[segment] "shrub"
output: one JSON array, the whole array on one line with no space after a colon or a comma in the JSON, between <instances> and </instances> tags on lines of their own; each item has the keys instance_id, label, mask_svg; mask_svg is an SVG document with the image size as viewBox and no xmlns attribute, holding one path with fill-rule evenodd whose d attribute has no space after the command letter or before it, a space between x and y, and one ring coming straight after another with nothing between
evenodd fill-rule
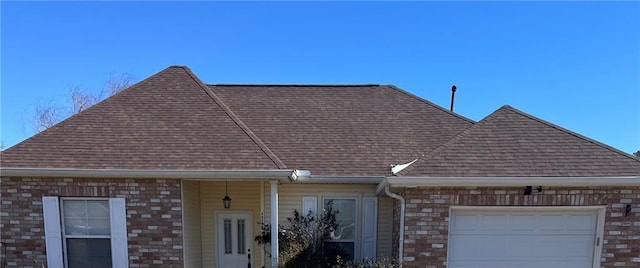
<instances>
[{"instance_id":1,"label":"shrub","mask_svg":"<svg viewBox=\"0 0 640 268\"><path fill-rule=\"evenodd\" d=\"M366 259L361 263L350 261L344 261L344 256L349 256L335 243L325 243L331 240L331 234L338 230L338 226L336 215L339 211L333 209L331 201L317 218L310 212L306 215L302 215L295 209L293 213L293 217L287 218L288 225L279 225L278 241L279 245L279 266L287 268L291 267L310 268L365 268L378 268L389 267L389 268L400 267L397 263L388 259L372 260ZM254 239L261 245L271 244L271 225L263 222L260 223L261 229L261 234ZM265 246L266 254L270 254Z\"/></svg>"},{"instance_id":2,"label":"shrub","mask_svg":"<svg viewBox=\"0 0 640 268\"><path fill-rule=\"evenodd\" d=\"M339 211L335 211L330 203L317 219L310 211L306 216L301 215L296 209L292 218L287 218L289 225L279 225L278 241L279 243L279 259L281 267L328 267L329 262L323 253L328 250L324 242L330 239L330 236L338 227L335 214ZM263 222L261 225L261 234L254 239L260 244L270 244L271 238L271 225Z\"/></svg>"},{"instance_id":3,"label":"shrub","mask_svg":"<svg viewBox=\"0 0 640 268\"><path fill-rule=\"evenodd\" d=\"M330 267L335 268L400 268L400 262L396 260L385 258L374 260L367 258L362 262L347 261L343 260L340 256L338 256L336 262Z\"/></svg>"}]
</instances>

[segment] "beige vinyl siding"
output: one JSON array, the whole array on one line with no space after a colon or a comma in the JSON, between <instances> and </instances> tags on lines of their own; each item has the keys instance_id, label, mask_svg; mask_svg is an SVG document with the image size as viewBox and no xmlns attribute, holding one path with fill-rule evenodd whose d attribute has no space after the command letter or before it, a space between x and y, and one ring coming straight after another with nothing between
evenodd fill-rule
<instances>
[{"instance_id":1,"label":"beige vinyl siding","mask_svg":"<svg viewBox=\"0 0 640 268\"><path fill-rule=\"evenodd\" d=\"M200 212L201 214L200 186L198 181L183 181L182 189L183 211L183 226L184 264L186 268L191 268L202 267L202 258L201 221Z\"/></svg>"},{"instance_id":2,"label":"beige vinyl siding","mask_svg":"<svg viewBox=\"0 0 640 268\"><path fill-rule=\"evenodd\" d=\"M260 233L259 222L261 218L260 211L261 182L230 182L228 184L228 194L231 199L231 208L225 210L223 206L222 199L225 195L225 182L200 182L202 235L202 253L203 267L216 267L216 245L215 232L216 228L215 223L216 212L221 211L251 211L254 223L252 231L249 235L253 238ZM261 248L255 242L252 249L252 267L262 267L262 261L260 255Z\"/></svg>"},{"instance_id":3,"label":"beige vinyl siding","mask_svg":"<svg viewBox=\"0 0 640 268\"><path fill-rule=\"evenodd\" d=\"M393 199L388 197L378 197L378 223L377 236L377 254L378 258L386 257L388 258L392 257L392 240L393 218Z\"/></svg>"},{"instance_id":4,"label":"beige vinyl siding","mask_svg":"<svg viewBox=\"0 0 640 268\"><path fill-rule=\"evenodd\" d=\"M357 220L361 221L362 217L362 197L367 196L376 196L375 191L376 185L372 184L278 184L279 200L279 224L288 224L287 218L292 216L294 210L301 211L303 197L308 196L316 196L318 200L317 208L319 212L322 210L322 197L358 197L357 204ZM392 207L388 204L389 200L380 200L383 198L378 198L378 221L377 256L384 256L380 254L390 254L391 244L391 233ZM264 192L264 209L265 221L270 221L270 188L268 183L265 183ZM357 241L361 241L362 237L362 227L358 228L358 236ZM358 242L356 247L357 257L361 252L361 243ZM358 222L360 227L362 222ZM385 234L381 237L380 238L380 234Z\"/></svg>"}]
</instances>

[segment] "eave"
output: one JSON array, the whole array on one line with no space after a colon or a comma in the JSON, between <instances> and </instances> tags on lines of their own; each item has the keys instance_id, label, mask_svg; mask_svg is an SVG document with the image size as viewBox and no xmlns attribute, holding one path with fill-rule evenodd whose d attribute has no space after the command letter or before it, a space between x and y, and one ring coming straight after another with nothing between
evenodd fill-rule
<instances>
[{"instance_id":1,"label":"eave","mask_svg":"<svg viewBox=\"0 0 640 268\"><path fill-rule=\"evenodd\" d=\"M283 183L289 183L310 175L309 171L303 170L282 169L268 170L218 170L220 169L202 170L148 169L84 169L62 168L22 168L0 167L0 176L5 177L38 177L91 178L135 179L139 178L170 179L211 180L277 180Z\"/></svg>"},{"instance_id":2,"label":"eave","mask_svg":"<svg viewBox=\"0 0 640 268\"><path fill-rule=\"evenodd\" d=\"M574 177L556 177L388 177L376 187L378 193L383 191L385 186L396 187L460 187L517 186L558 186L565 187L569 186L576 187L601 186L640 186L640 176L622 176Z\"/></svg>"}]
</instances>

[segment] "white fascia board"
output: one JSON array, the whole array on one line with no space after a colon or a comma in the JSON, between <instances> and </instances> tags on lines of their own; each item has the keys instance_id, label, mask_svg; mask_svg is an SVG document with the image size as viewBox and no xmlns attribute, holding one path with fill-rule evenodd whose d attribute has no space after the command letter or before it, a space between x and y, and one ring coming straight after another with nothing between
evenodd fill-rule
<instances>
[{"instance_id":1,"label":"white fascia board","mask_svg":"<svg viewBox=\"0 0 640 268\"><path fill-rule=\"evenodd\" d=\"M606 177L388 177L384 180L392 187L417 187L421 186L430 187L472 187L495 186L572 186L576 187L585 186L640 186L640 176L610 176ZM378 188L381 188L379 184Z\"/></svg>"},{"instance_id":2,"label":"white fascia board","mask_svg":"<svg viewBox=\"0 0 640 268\"><path fill-rule=\"evenodd\" d=\"M294 181L297 183L322 184L378 184L386 178L382 176L378 177L372 176L316 176L310 175L312 176L301 177Z\"/></svg>"},{"instance_id":3,"label":"white fascia board","mask_svg":"<svg viewBox=\"0 0 640 268\"><path fill-rule=\"evenodd\" d=\"M300 175L307 175L309 171L289 170L182 170L156 169L152 170L134 169L82 169L60 168L20 168L0 167L0 176L5 177L46 177L89 178L120 178L124 179L133 178L179 179L208 180L218 180L222 179L229 180L278 180L283 183L287 183L300 178Z\"/></svg>"}]
</instances>

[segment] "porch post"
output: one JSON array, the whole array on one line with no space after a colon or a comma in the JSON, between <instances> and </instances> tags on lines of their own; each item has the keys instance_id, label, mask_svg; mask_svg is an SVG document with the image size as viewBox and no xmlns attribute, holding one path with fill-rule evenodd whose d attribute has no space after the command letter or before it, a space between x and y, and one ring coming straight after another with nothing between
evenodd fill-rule
<instances>
[{"instance_id":1,"label":"porch post","mask_svg":"<svg viewBox=\"0 0 640 268\"><path fill-rule=\"evenodd\" d=\"M271 186L270 190L271 196L271 218L270 216L271 222L271 267L278 267L278 258L279 254L278 239L278 181L270 181Z\"/></svg>"}]
</instances>

